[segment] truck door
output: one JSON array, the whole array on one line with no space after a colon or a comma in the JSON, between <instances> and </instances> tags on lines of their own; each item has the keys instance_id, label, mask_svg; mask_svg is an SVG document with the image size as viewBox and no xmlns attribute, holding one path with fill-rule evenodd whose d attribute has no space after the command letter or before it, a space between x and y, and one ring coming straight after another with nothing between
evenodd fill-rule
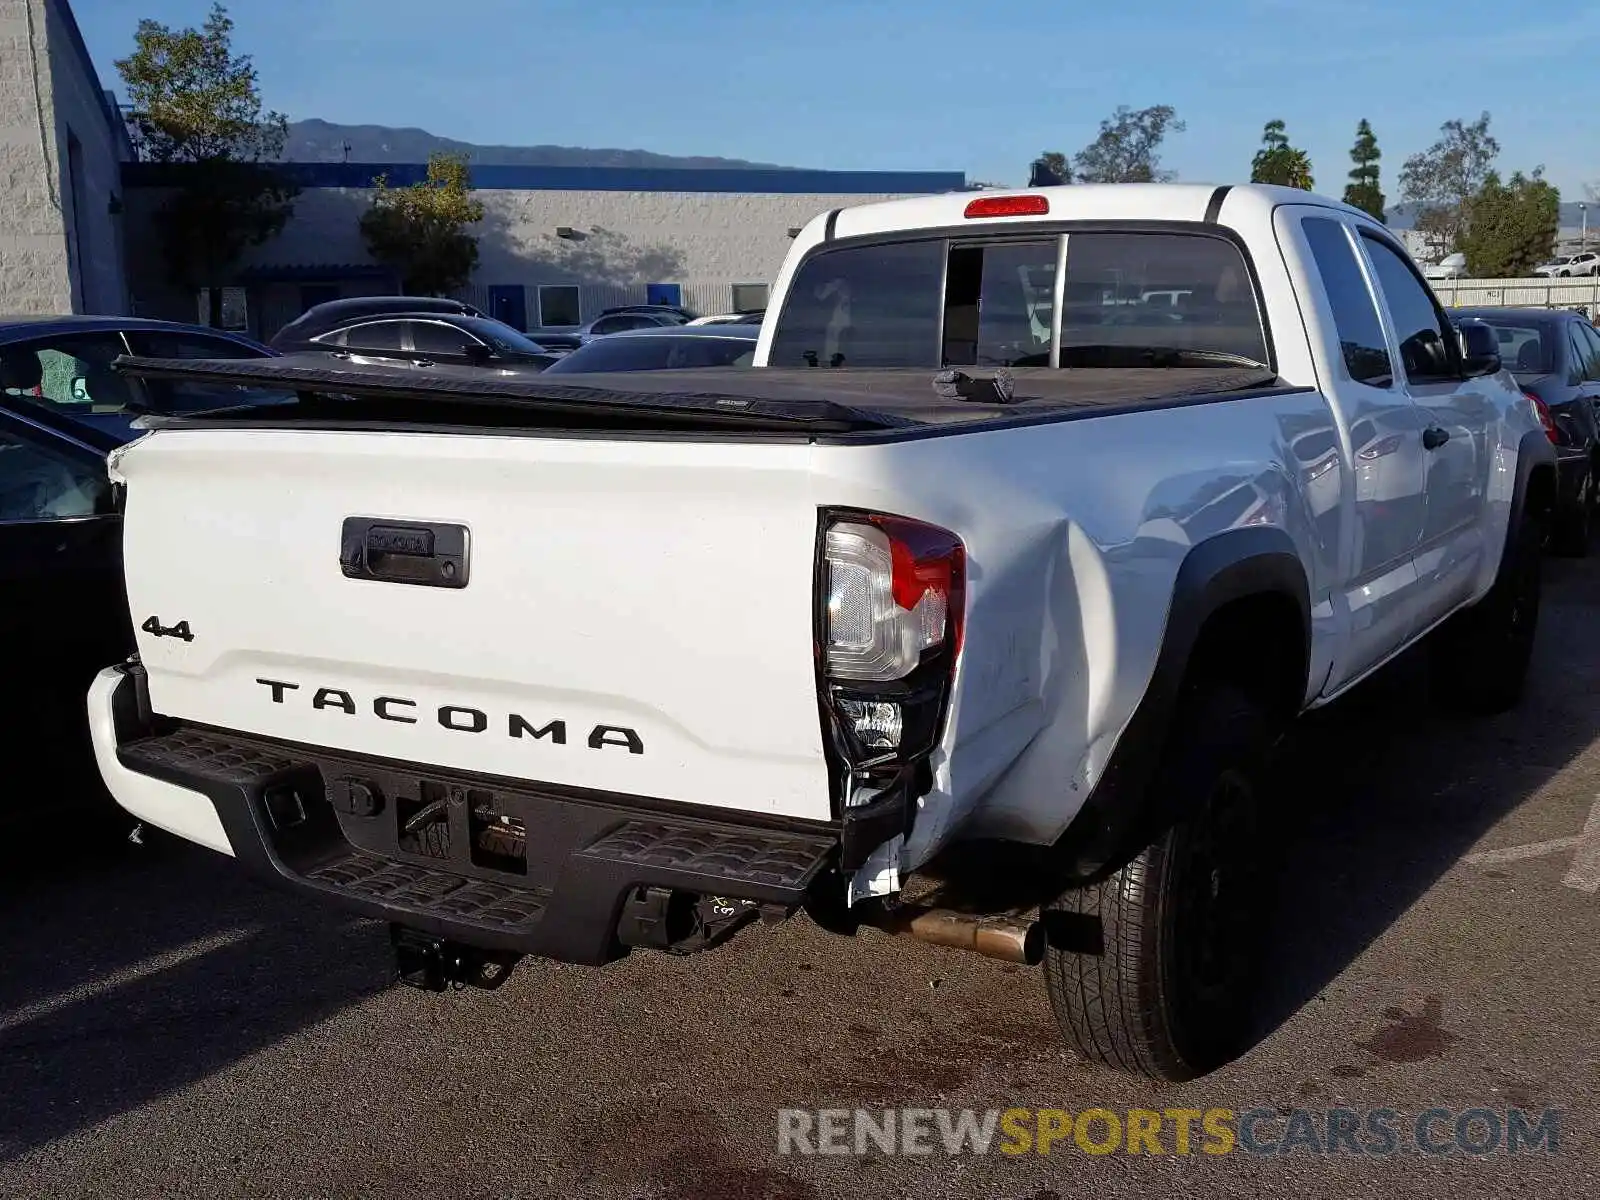
<instances>
[{"instance_id":1,"label":"truck door","mask_svg":"<svg viewBox=\"0 0 1600 1200\"><path fill-rule=\"evenodd\" d=\"M1333 403L1336 419L1349 443L1342 511L1345 515L1340 543L1341 582L1329 596L1344 631L1324 692L1329 694L1360 676L1403 646L1416 621L1419 581L1414 558L1426 522L1424 415L1398 380L1375 288L1351 224L1329 209L1289 206L1277 210L1278 235L1286 253L1303 259L1301 305L1322 391Z\"/></svg>"},{"instance_id":2,"label":"truck door","mask_svg":"<svg viewBox=\"0 0 1600 1200\"><path fill-rule=\"evenodd\" d=\"M1492 377L1463 379L1456 329L1407 257L1386 237L1364 228L1359 238L1383 301L1391 347L1406 394L1424 415L1425 504L1423 526L1415 555L1419 598L1410 635L1414 637L1470 599L1485 567L1487 494L1490 462L1488 435L1496 410L1490 395L1502 386Z\"/></svg>"}]
</instances>

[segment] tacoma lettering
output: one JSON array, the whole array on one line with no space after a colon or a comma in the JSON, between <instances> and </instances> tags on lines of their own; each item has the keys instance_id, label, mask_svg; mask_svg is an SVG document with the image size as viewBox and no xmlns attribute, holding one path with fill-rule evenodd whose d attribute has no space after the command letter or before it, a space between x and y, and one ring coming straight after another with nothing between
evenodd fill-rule
<instances>
[{"instance_id":1,"label":"tacoma lettering","mask_svg":"<svg viewBox=\"0 0 1600 1200\"><path fill-rule=\"evenodd\" d=\"M538 725L519 713L507 713L502 726L500 719L480 709L461 705L445 704L434 708L434 724L456 733L484 734L493 727L503 729L506 736L518 740L548 741L554 745L568 745L568 721L557 717ZM632 755L644 754L643 740L633 728L598 723L585 735L584 742L592 750L623 750ZM423 707L414 699L385 695L372 699L370 711L378 719L391 723L414 725L421 723L417 713ZM319 687L312 692L310 706L319 711L332 709L348 715L360 715L362 707L352 692L341 688ZM255 682L268 690L272 704L286 704L291 692L302 690L302 684L258 677Z\"/></svg>"}]
</instances>

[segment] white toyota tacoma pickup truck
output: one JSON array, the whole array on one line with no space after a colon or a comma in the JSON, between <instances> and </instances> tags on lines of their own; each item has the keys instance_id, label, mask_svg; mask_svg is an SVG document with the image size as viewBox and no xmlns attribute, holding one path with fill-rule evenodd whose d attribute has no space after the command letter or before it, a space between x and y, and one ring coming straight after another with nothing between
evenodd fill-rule
<instances>
[{"instance_id":1,"label":"white toyota tacoma pickup truck","mask_svg":"<svg viewBox=\"0 0 1600 1200\"><path fill-rule=\"evenodd\" d=\"M1423 637L1435 643L1442 699L1480 713L1516 702L1538 613L1541 536L1555 486L1551 443L1482 328L1453 326L1398 241L1362 212L1294 190L1156 185L951 194L836 210L805 227L780 273L752 368L471 383L323 359L120 361L132 374L291 390L293 401L159 419L109 461L123 504L127 585L138 655L100 675L88 700L98 762L112 794L136 818L226 854L266 879L390 923L402 977L428 986L497 980L520 954L598 965L638 946L683 952L715 943L747 920L801 911L843 933L867 924L1042 966L1065 1037L1087 1057L1163 1078L1203 1073L1242 1048L1270 846L1256 836L1293 797L1261 794L1261 763L1292 718L1341 694Z\"/></svg>"}]
</instances>

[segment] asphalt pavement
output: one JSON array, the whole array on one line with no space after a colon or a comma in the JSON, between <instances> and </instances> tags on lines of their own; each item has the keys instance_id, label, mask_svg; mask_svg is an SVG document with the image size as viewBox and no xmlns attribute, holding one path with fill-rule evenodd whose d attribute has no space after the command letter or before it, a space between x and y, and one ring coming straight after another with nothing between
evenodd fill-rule
<instances>
[{"instance_id":1,"label":"asphalt pavement","mask_svg":"<svg viewBox=\"0 0 1600 1200\"><path fill-rule=\"evenodd\" d=\"M1600 561L1551 562L1533 683L1520 711L1484 721L1451 719L1432 708L1420 663L1401 663L1348 701L1305 721L1285 762L1274 817L1280 881L1260 910L1273 944L1256 1045L1236 1063L1191 1084L1157 1085L1077 1062L1062 1048L1038 973L869 931L845 940L799 920L746 930L726 946L686 959L639 953L601 970L524 960L500 990L435 995L392 985L384 927L257 886L223 857L155 836L142 848L102 845L60 827L31 846L12 843L0 881L0 1195L21 1197L448 1196L733 1200L904 1197L1051 1200L1080 1196L1600 1196L1600 954ZM1021 1110L1024 1129L1065 1129L1049 1153L1005 1153L999 1133L986 1153L887 1153L869 1137L863 1154L779 1153L780 1109L827 1124L819 1109L863 1110L877 1129L898 1110ZM1231 1135L1178 1153L1173 1112L1227 1110ZM1167 1122L1154 1145L1096 1153L1135 1109ZM1544 1139L1508 1149L1512 1108ZM1356 1113L1360 1139L1333 1137L1329 1109ZM1367 1136L1374 1113L1388 1110L1396 1148ZM1106 1109L1085 1135L1074 1114Z\"/></svg>"}]
</instances>

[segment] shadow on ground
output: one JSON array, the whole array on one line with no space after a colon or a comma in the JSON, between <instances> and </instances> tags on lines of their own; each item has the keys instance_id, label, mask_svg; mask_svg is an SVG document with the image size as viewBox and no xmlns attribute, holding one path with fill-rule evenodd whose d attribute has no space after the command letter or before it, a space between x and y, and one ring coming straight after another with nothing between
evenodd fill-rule
<instances>
[{"instance_id":1,"label":"shadow on ground","mask_svg":"<svg viewBox=\"0 0 1600 1200\"><path fill-rule=\"evenodd\" d=\"M1279 764L1277 789L1284 852L1270 932L1268 988L1261 997L1260 1034L1264 1038L1325 989L1356 957L1387 930L1498 823L1600 739L1600 709L1589 699L1600 682L1600 661L1590 623L1600 592L1600 569L1593 563L1550 560L1534 662L1524 702L1512 712L1486 719L1447 715L1433 700L1424 654L1414 652L1341 701L1305 718Z\"/></svg>"},{"instance_id":2,"label":"shadow on ground","mask_svg":"<svg viewBox=\"0 0 1600 1200\"><path fill-rule=\"evenodd\" d=\"M0 1162L84 1129L215 1073L387 986L389 963L371 923L342 920L324 908L266 890L244 878L231 859L152 833L140 849L93 827L71 859L23 851L14 839L0 872L0 1146Z\"/></svg>"}]
</instances>

